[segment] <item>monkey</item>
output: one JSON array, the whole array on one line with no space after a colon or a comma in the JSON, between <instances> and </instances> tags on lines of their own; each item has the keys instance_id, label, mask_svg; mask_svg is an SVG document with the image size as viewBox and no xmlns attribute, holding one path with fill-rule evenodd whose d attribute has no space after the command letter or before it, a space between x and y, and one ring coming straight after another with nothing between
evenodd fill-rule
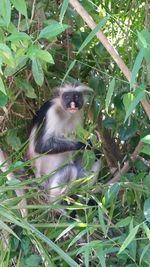
<instances>
[{"instance_id":1,"label":"monkey","mask_svg":"<svg viewBox=\"0 0 150 267\"><path fill-rule=\"evenodd\" d=\"M29 142L27 154L28 159L32 159L32 164L35 169L35 177L47 176L49 177L43 184L44 189L49 189L48 202L55 202L68 188L67 184L79 178L86 176L87 174L82 165L82 160L74 160L73 158L74 152L87 149L85 144L75 138L75 133L77 126L83 127L83 107L85 103L85 99L88 94L90 89L86 86L82 84L78 85L72 84L66 84L56 89L55 97L43 104L39 110L38 110L33 118L31 131L29 137ZM93 181L96 180L100 169L101 161L97 159L92 168L91 173L94 173ZM65 186L61 186L62 184L66 184Z\"/></svg>"}]
</instances>

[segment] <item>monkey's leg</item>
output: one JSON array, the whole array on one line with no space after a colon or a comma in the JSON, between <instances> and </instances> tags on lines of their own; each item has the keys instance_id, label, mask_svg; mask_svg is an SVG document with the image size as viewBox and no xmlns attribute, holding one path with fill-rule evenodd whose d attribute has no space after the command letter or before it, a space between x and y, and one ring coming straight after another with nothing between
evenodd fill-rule
<instances>
[{"instance_id":1,"label":"monkey's leg","mask_svg":"<svg viewBox=\"0 0 150 267\"><path fill-rule=\"evenodd\" d=\"M63 193L69 188L68 182L70 185L71 181L76 180L78 172L76 166L73 164L69 164L65 166L61 169L62 170L56 171L56 173L49 178L49 184L50 194L48 200L49 202L53 202L57 200L59 200L60 196L64 194Z\"/></svg>"}]
</instances>

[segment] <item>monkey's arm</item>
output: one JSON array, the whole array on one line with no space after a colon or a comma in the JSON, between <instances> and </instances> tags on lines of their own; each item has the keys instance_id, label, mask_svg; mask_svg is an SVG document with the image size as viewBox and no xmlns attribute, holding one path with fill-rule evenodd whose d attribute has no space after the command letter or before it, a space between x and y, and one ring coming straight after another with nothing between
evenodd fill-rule
<instances>
[{"instance_id":1,"label":"monkey's arm","mask_svg":"<svg viewBox=\"0 0 150 267\"><path fill-rule=\"evenodd\" d=\"M68 140L61 138L53 137L51 137L45 141L41 138L38 138L35 143L35 151L40 154L48 153L49 154L64 153L62 152L72 151L81 150L85 149L86 145L84 143L77 141L72 140Z\"/></svg>"}]
</instances>

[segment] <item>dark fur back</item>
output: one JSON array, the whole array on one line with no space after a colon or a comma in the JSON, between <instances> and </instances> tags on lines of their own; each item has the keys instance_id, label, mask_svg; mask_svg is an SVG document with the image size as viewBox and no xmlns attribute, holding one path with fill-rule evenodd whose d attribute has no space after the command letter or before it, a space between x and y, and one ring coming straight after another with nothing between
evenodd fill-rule
<instances>
[{"instance_id":1,"label":"dark fur back","mask_svg":"<svg viewBox=\"0 0 150 267\"><path fill-rule=\"evenodd\" d=\"M33 127L37 124L38 127L44 120L48 110L53 104L53 103L52 101L48 101L44 103L36 113L33 118L32 123L32 127Z\"/></svg>"}]
</instances>

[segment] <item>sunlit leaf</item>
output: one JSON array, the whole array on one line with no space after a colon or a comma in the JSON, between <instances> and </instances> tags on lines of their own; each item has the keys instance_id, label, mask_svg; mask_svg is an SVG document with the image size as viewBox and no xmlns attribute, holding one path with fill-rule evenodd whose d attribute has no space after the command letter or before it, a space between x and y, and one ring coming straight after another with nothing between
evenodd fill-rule
<instances>
[{"instance_id":1,"label":"sunlit leaf","mask_svg":"<svg viewBox=\"0 0 150 267\"><path fill-rule=\"evenodd\" d=\"M9 25L11 17L11 7L10 0L0 0L0 13L2 16L7 26Z\"/></svg>"},{"instance_id":2,"label":"sunlit leaf","mask_svg":"<svg viewBox=\"0 0 150 267\"><path fill-rule=\"evenodd\" d=\"M145 94L145 86L141 86L135 89L134 93L128 93L128 94L124 96L123 102L125 106L126 111L125 122L134 110L138 104L143 98L144 100Z\"/></svg>"},{"instance_id":3,"label":"sunlit leaf","mask_svg":"<svg viewBox=\"0 0 150 267\"><path fill-rule=\"evenodd\" d=\"M142 142L150 144L150 135L149 135L145 136L145 137L141 139Z\"/></svg>"},{"instance_id":4,"label":"sunlit leaf","mask_svg":"<svg viewBox=\"0 0 150 267\"><path fill-rule=\"evenodd\" d=\"M150 156L150 145L144 145L142 149L141 148L141 152Z\"/></svg>"},{"instance_id":5,"label":"sunlit leaf","mask_svg":"<svg viewBox=\"0 0 150 267\"><path fill-rule=\"evenodd\" d=\"M0 43L0 55L2 58L4 63L7 64L12 67L16 67L15 66L14 58L10 49L8 46L2 43Z\"/></svg>"},{"instance_id":6,"label":"sunlit leaf","mask_svg":"<svg viewBox=\"0 0 150 267\"><path fill-rule=\"evenodd\" d=\"M15 8L22 14L26 17L27 17L27 8L25 0L11 0Z\"/></svg>"}]
</instances>

